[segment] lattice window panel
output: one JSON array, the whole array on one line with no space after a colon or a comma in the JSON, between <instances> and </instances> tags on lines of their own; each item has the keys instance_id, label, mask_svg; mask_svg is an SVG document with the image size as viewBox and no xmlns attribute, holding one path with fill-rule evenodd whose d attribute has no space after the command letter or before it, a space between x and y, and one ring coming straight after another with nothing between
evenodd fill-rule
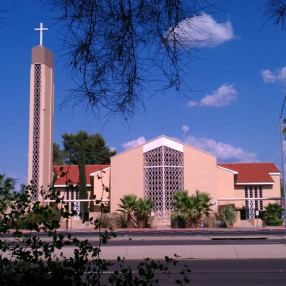
<instances>
[{"instance_id":1,"label":"lattice window panel","mask_svg":"<svg viewBox=\"0 0 286 286\"><path fill-rule=\"evenodd\" d=\"M40 109L41 101L41 64L35 64L34 69L34 93L33 126L33 141L32 164L32 172L33 190L34 190L31 195L32 202L33 201L37 201L38 199L39 179L39 172L40 164L39 160L40 154L40 115L41 107Z\"/></svg>"},{"instance_id":2,"label":"lattice window panel","mask_svg":"<svg viewBox=\"0 0 286 286\"><path fill-rule=\"evenodd\" d=\"M165 146L163 146L144 153L144 183L145 197L153 199L153 208L159 219L164 221L169 220L172 212L174 208L173 208L172 204L174 200L173 197L176 191L184 189L183 180L184 182L183 173L183 153Z\"/></svg>"},{"instance_id":3,"label":"lattice window panel","mask_svg":"<svg viewBox=\"0 0 286 286\"><path fill-rule=\"evenodd\" d=\"M163 164L163 147L159 147L159 148L154 149L148 152L144 153L144 165L145 167L150 166L152 167L157 166L162 166Z\"/></svg>"},{"instance_id":4,"label":"lattice window panel","mask_svg":"<svg viewBox=\"0 0 286 286\"><path fill-rule=\"evenodd\" d=\"M249 202L249 218L251 219L255 218L255 206L254 199L250 199Z\"/></svg>"}]
</instances>

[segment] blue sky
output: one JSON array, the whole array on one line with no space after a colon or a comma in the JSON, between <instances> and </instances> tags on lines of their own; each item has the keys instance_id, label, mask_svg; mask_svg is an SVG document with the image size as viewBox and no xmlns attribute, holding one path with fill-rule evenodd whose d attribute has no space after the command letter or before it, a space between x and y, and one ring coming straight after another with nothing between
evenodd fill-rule
<instances>
[{"instance_id":1,"label":"blue sky","mask_svg":"<svg viewBox=\"0 0 286 286\"><path fill-rule=\"evenodd\" d=\"M60 108L69 91L74 85L63 59L60 26L51 18L51 14L38 0L17 0L1 3L1 9L8 11L1 13L0 54L0 93L1 97L0 112L1 137L0 146L0 172L18 179L22 183L27 183L27 166L29 115L29 74L31 59L31 47L39 45L39 32L34 31L42 21L49 30L44 35L44 45L55 54L55 96L54 141L61 144L61 136L64 132L75 133L82 128L91 134L98 132L102 134L109 146L121 152L163 134L177 139L216 155L219 162L263 161L274 162L280 169L280 159L279 114L286 91L286 59L285 55L286 39L286 32L268 23L264 25L266 20L263 15L263 1L232 0L217 1L219 9L205 12L193 20L197 29L188 32L198 41L190 41L186 35L182 35L182 44L194 49L192 59L186 65L188 71L185 77L186 84L181 94L177 94L174 90L169 90L163 94L159 93L145 101L145 109L138 110L133 118L127 124L119 117L111 117L108 121L103 117L99 120L90 112L86 112L86 105L80 105L72 109L71 103Z\"/></svg>"}]
</instances>

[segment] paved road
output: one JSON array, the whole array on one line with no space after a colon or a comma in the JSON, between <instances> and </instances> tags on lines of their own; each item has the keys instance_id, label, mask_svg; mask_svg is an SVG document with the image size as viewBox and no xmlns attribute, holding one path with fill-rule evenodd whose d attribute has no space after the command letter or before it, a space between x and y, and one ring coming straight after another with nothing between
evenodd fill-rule
<instances>
[{"instance_id":1,"label":"paved road","mask_svg":"<svg viewBox=\"0 0 286 286\"><path fill-rule=\"evenodd\" d=\"M117 237L128 237L126 236L139 237L145 236L148 237L154 237L158 236L162 237L183 236L191 237L202 236L212 236L216 237L223 236L259 236L268 235L282 236L286 236L286 232L285 228L277 228L269 229L265 228L265 229L261 228L257 229L252 229L172 229L168 230L168 229L161 230L155 229L156 230L150 229L144 229L140 230L136 229L129 229L131 230L126 229L122 230L122 229L114 231ZM98 231L83 231L85 230L79 231L75 230L71 233L77 236L81 236L83 235L89 237L97 236L99 235ZM69 232L63 230L62 233Z\"/></svg>"},{"instance_id":2,"label":"paved road","mask_svg":"<svg viewBox=\"0 0 286 286\"><path fill-rule=\"evenodd\" d=\"M250 238L238 239L221 239L197 240L192 239L192 240L181 239L171 240L173 239L165 240L154 240L144 239L140 240L136 239L137 240L130 239L122 240L116 239L108 241L109 242L103 246L109 247L120 246L151 246L149 245L158 246L173 246L178 245L182 246L195 245L211 245L215 246L224 245L271 245L269 244L275 245L279 244L286 245L286 238L280 239L267 239L266 237L262 237L257 239ZM90 241L93 246L98 245L98 241Z\"/></svg>"},{"instance_id":3,"label":"paved road","mask_svg":"<svg viewBox=\"0 0 286 286\"><path fill-rule=\"evenodd\" d=\"M274 286L285 285L286 277L286 259L279 259L275 260L271 259L265 260L248 260L194 260L180 261L179 265L175 267L170 265L171 274L170 277L163 274L155 273L160 280L160 285L174 285L175 280L180 277L179 272L183 267L185 263L192 271L190 275L191 280L190 285L200 285L204 286L221 285L241 285L245 286L250 285L269 285ZM136 266L141 261L126 261L126 266L130 266L134 271L134 275L137 273ZM109 272L105 273L105 279L107 282L107 277L118 267L109 268Z\"/></svg>"}]
</instances>

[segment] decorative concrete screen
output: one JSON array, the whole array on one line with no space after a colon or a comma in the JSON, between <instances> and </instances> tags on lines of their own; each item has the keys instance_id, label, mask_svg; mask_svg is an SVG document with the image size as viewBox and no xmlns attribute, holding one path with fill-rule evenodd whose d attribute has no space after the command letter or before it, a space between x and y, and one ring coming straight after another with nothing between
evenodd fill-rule
<instances>
[{"instance_id":1,"label":"decorative concrete screen","mask_svg":"<svg viewBox=\"0 0 286 286\"><path fill-rule=\"evenodd\" d=\"M181 152L165 146L161 146L144 153L144 183L145 197L153 199L153 209L155 213L161 221L169 221L173 208L172 204L173 200L173 196L177 190L184 190L183 169L183 152Z\"/></svg>"},{"instance_id":2,"label":"decorative concrete screen","mask_svg":"<svg viewBox=\"0 0 286 286\"><path fill-rule=\"evenodd\" d=\"M34 191L32 194L32 201L37 201L38 199L39 177L39 163L40 157L39 153L40 153L39 147L40 137L40 118L41 96L41 65L39 64L35 64L34 77L34 107L33 105L34 114L33 119L34 117L33 128L33 152L32 157L33 155L32 166L32 175L33 187Z\"/></svg>"}]
</instances>

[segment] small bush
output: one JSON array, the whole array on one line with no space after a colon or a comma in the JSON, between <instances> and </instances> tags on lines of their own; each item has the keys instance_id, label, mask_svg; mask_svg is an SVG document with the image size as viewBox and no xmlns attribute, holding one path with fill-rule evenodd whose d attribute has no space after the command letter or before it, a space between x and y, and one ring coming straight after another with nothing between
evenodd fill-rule
<instances>
[{"instance_id":1,"label":"small bush","mask_svg":"<svg viewBox=\"0 0 286 286\"><path fill-rule=\"evenodd\" d=\"M126 228L126 222L123 215L118 213L114 213L116 212L112 213L106 213L102 214L101 223L101 227L104 228L114 229L119 228ZM98 220L100 216L99 214L98 218Z\"/></svg>"},{"instance_id":2,"label":"small bush","mask_svg":"<svg viewBox=\"0 0 286 286\"><path fill-rule=\"evenodd\" d=\"M284 220L282 219L277 219L275 220L268 220L266 221L266 225L271 226L279 226L283 225Z\"/></svg>"},{"instance_id":3,"label":"small bush","mask_svg":"<svg viewBox=\"0 0 286 286\"><path fill-rule=\"evenodd\" d=\"M216 218L219 222L220 220L220 227L232 227L235 222L236 222L237 218L237 217L236 213L231 205L226 205L217 213L216 214Z\"/></svg>"}]
</instances>

